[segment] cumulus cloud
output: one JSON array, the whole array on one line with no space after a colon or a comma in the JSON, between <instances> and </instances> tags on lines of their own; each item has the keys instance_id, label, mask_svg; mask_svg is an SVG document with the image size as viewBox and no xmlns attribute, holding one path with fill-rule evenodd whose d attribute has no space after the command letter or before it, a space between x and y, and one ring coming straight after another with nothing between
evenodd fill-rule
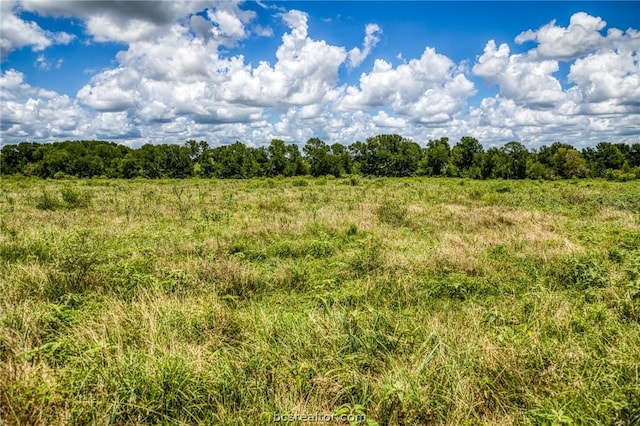
<instances>
[{"instance_id":1,"label":"cumulus cloud","mask_svg":"<svg viewBox=\"0 0 640 426\"><path fill-rule=\"evenodd\" d=\"M611 115L563 114L558 111L546 111L532 110L522 106L518 106L507 100L498 100L491 109L482 108L482 117L488 121L486 126L479 125L475 126L475 121L471 119L469 124L474 128L481 129L498 129L511 131L512 136L502 139L494 136L493 140L503 142L510 140L517 140L525 142L528 146L538 146L556 141L566 141L577 147L583 147L595 144L604 140L619 142L635 143L640 132L640 114ZM482 132L477 133L482 136Z\"/></svg>"},{"instance_id":2,"label":"cumulus cloud","mask_svg":"<svg viewBox=\"0 0 640 426\"><path fill-rule=\"evenodd\" d=\"M198 19L195 26L199 30L192 33L187 25L194 26L193 18L188 24L176 23L156 39L135 41L117 55L119 67L96 74L77 94L77 100L102 113L127 112L129 118L137 120L143 128L149 126L148 134L156 133L149 128L158 125L175 135L201 131L205 126L254 125L265 126L265 108L292 108L299 105L308 117L319 112L322 105L335 99L339 68L347 56L344 48L311 39L308 35L308 16L302 12L294 10L281 15L281 19L288 25L289 31L283 34L281 44L276 52L276 64L261 62L256 67L246 64L242 56L224 58L219 56L217 45L211 45L202 34L210 31L214 39L222 37L220 31L231 38L245 37L252 15L248 14L234 22L224 13L209 13L215 23L208 26Z\"/></svg>"},{"instance_id":3,"label":"cumulus cloud","mask_svg":"<svg viewBox=\"0 0 640 426\"><path fill-rule=\"evenodd\" d=\"M269 26L254 25L253 32L257 35L263 37L272 37L274 34L273 29Z\"/></svg>"},{"instance_id":4,"label":"cumulus cloud","mask_svg":"<svg viewBox=\"0 0 640 426\"><path fill-rule=\"evenodd\" d=\"M429 47L425 49L420 58L411 60L394 68L390 63L380 59L376 60L371 73L363 73L360 78L359 87L349 86L345 94L336 105L343 111L375 108L389 105L395 113L409 117L412 121L426 123L447 121L463 109L467 98L475 93L475 86L456 67L452 60Z\"/></svg>"},{"instance_id":5,"label":"cumulus cloud","mask_svg":"<svg viewBox=\"0 0 640 426\"><path fill-rule=\"evenodd\" d=\"M307 13L295 10L282 14L282 18L291 30L282 36L282 42L276 52L277 62L272 66L264 60L254 69L237 61L230 61L227 81L221 85L221 97L226 101L251 106L307 105L322 101L326 97L330 95L338 80L338 70L347 55L344 48L327 44L325 41L312 40L308 35Z\"/></svg>"},{"instance_id":6,"label":"cumulus cloud","mask_svg":"<svg viewBox=\"0 0 640 426\"><path fill-rule=\"evenodd\" d=\"M407 125L407 121L402 118L390 116L384 111L379 111L376 115L372 117L372 121L378 126L382 127L399 128L405 128Z\"/></svg>"},{"instance_id":7,"label":"cumulus cloud","mask_svg":"<svg viewBox=\"0 0 640 426\"><path fill-rule=\"evenodd\" d=\"M90 106L98 111L111 112L123 111L136 105L136 101L139 97L137 88L139 84L140 77L136 71L130 68L121 68L106 71L92 78L90 84L83 86L79 91L77 95L78 100Z\"/></svg>"},{"instance_id":8,"label":"cumulus cloud","mask_svg":"<svg viewBox=\"0 0 640 426\"><path fill-rule=\"evenodd\" d=\"M533 60L528 54L519 54L511 55L507 44L501 44L498 49L494 40L490 40L485 47L484 52L478 59L472 70L473 73L499 85L500 94L506 98L511 99L520 104L525 104L535 108L552 108L565 99L565 94L560 83L553 75L559 68L558 62L551 60Z\"/></svg>"},{"instance_id":9,"label":"cumulus cloud","mask_svg":"<svg viewBox=\"0 0 640 426\"><path fill-rule=\"evenodd\" d=\"M575 102L584 103L583 112L590 113L596 112L603 113L619 113L640 112L640 64L638 60L637 52L611 51L610 50L591 54L583 58L577 59L571 66L568 79L576 84L570 92L576 96Z\"/></svg>"},{"instance_id":10,"label":"cumulus cloud","mask_svg":"<svg viewBox=\"0 0 640 426\"><path fill-rule=\"evenodd\" d=\"M584 12L577 12L571 16L569 26L565 27L557 26L554 20L536 30L530 29L519 34L515 39L515 43L522 44L529 41L537 42L537 47L528 52L534 57L564 60L576 59L599 49L616 49L626 47L637 51L640 44L640 35L637 30L629 29L625 32L619 29L613 28L608 30L605 36L602 32L607 24L602 18L590 15Z\"/></svg>"},{"instance_id":11,"label":"cumulus cloud","mask_svg":"<svg viewBox=\"0 0 640 426\"><path fill-rule=\"evenodd\" d=\"M48 58L43 54L40 54L36 59L34 65L37 68L43 70L60 69L64 61L61 57L56 60L52 60Z\"/></svg>"},{"instance_id":12,"label":"cumulus cloud","mask_svg":"<svg viewBox=\"0 0 640 426\"><path fill-rule=\"evenodd\" d=\"M350 68L358 67L369 55L371 51L377 44L380 40L380 36L382 33L382 29L376 24L371 23L366 25L365 30L365 36L362 49L356 47L350 50L348 56L349 62L348 64Z\"/></svg>"},{"instance_id":13,"label":"cumulus cloud","mask_svg":"<svg viewBox=\"0 0 640 426\"><path fill-rule=\"evenodd\" d=\"M177 20L189 14L198 12L203 10L213 2L209 1L193 0L163 1L148 0L128 1L97 0L91 1L65 0L50 1L46 0L22 0L21 5L25 10L34 12L44 16L65 17L76 17L84 20L88 32L97 42L114 41L128 43L154 37L160 34Z\"/></svg>"},{"instance_id":14,"label":"cumulus cloud","mask_svg":"<svg viewBox=\"0 0 640 426\"><path fill-rule=\"evenodd\" d=\"M557 26L555 21L534 30L523 31L514 39L517 44L533 43L527 51L514 54L509 45L490 40L473 63L458 63L427 45L418 58L398 56L400 65L378 57L351 85L339 81L341 67L359 68L374 51L383 31L377 24L366 24L363 46L349 49L309 35L309 16L300 10L280 11L271 17L287 25L272 59L249 64L241 54L230 55L225 47L239 47L250 35L273 36L272 27L257 25L255 12L243 9L238 2L214 1L143 2L23 0L19 7L46 16L72 16L81 19L93 41L118 41L126 43L111 67L95 74L73 97L31 86L20 71L9 69L0 73L1 127L3 141L50 140L85 138L118 139L124 143L150 141L182 143L186 139L203 139L213 143L239 140L260 145L274 138L301 143L314 136L347 144L381 133L399 133L420 142L447 136L454 140L470 134L485 142L503 143L515 139L534 146L556 140L591 143L603 140L627 141L640 133L640 72L637 53L640 36L637 30L606 29L605 20L582 13L574 14L567 28ZM22 21L12 7L8 8L9 25L17 25L24 40L7 34L3 17L3 53L26 45L39 52L53 44L71 41L67 33L51 33L33 23ZM467 100L478 93L471 77L480 78L498 89L471 107ZM35 58L35 67L54 68L58 63L43 52ZM561 77L560 61L567 61L568 75Z\"/></svg>"},{"instance_id":15,"label":"cumulus cloud","mask_svg":"<svg viewBox=\"0 0 640 426\"><path fill-rule=\"evenodd\" d=\"M17 4L13 2L3 3L0 11L2 14L2 20L0 20L0 55L3 60L11 51L28 46L34 51L42 51L48 47L55 44L68 44L76 37L65 32L53 32L44 30L36 23L32 21L26 21L20 18L16 13L19 12Z\"/></svg>"},{"instance_id":16,"label":"cumulus cloud","mask_svg":"<svg viewBox=\"0 0 640 426\"><path fill-rule=\"evenodd\" d=\"M605 134L615 138L615 124L627 119L625 127L634 127L636 134L640 129L640 125L629 124L627 118L640 113L640 68L637 54L639 46L638 31L630 28L625 32L614 28L603 34L606 22L600 18L580 12L573 15L567 28L557 27L554 21L535 31L529 30L519 34L515 39L516 43L532 41L537 44L525 53L511 54L508 44L501 44L498 48L493 40L489 41L472 70L475 75L498 85L499 95L494 98L485 98L477 108L471 108L470 121L479 126L501 127L511 130L514 135L526 140L538 141L558 133L583 140L606 139ZM563 87L555 75L559 70L558 60L570 61L570 70L567 76L567 87Z\"/></svg>"},{"instance_id":17,"label":"cumulus cloud","mask_svg":"<svg viewBox=\"0 0 640 426\"><path fill-rule=\"evenodd\" d=\"M591 16L583 12L578 12L571 17L569 26L565 28L556 26L556 21L554 20L536 30L530 29L519 34L515 39L516 43L520 44L530 41L536 41L538 45L534 52L544 58L563 59L568 59L577 57L598 47L602 44L603 38L600 32L606 25L605 21L598 17Z\"/></svg>"},{"instance_id":18,"label":"cumulus cloud","mask_svg":"<svg viewBox=\"0 0 640 426\"><path fill-rule=\"evenodd\" d=\"M216 38L220 40L221 44L227 46L233 46L236 42L245 38L248 34L245 26L254 19L256 15L253 11L244 10L240 9L236 3L220 3L214 10L208 9L208 16L214 24L213 33Z\"/></svg>"},{"instance_id":19,"label":"cumulus cloud","mask_svg":"<svg viewBox=\"0 0 640 426\"><path fill-rule=\"evenodd\" d=\"M2 73L0 80L2 102L0 106L2 137L21 139L28 137L47 140L70 137L79 137L83 132L82 123L87 122L87 113L70 97L53 92L34 87L24 82L24 74L11 69Z\"/></svg>"},{"instance_id":20,"label":"cumulus cloud","mask_svg":"<svg viewBox=\"0 0 640 426\"><path fill-rule=\"evenodd\" d=\"M514 42L521 44L530 41L537 44L524 53L512 54L506 43L499 46L492 40L488 42L472 69L473 74L483 78L489 83L498 84L499 94L494 97L487 97L477 106L470 109L468 123L481 136L521 140L533 145L560 139L557 135L578 145L594 143L603 140L629 141L629 134L640 134L640 120L634 122L632 117L640 118L640 68L638 62L638 32L632 28L624 32L614 28L603 33L607 23L600 18L582 12L572 15L568 28L558 27L554 21L537 29L519 33ZM560 60L570 62L565 88L556 76Z\"/></svg>"}]
</instances>

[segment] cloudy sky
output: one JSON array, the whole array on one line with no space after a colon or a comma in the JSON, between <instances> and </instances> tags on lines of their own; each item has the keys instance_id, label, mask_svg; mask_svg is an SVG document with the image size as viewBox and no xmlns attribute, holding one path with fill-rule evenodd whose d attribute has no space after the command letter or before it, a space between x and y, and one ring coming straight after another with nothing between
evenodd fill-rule
<instances>
[{"instance_id":1,"label":"cloudy sky","mask_svg":"<svg viewBox=\"0 0 640 426\"><path fill-rule=\"evenodd\" d=\"M421 143L447 135L454 141L467 134L476 137L487 147L516 139L531 148L561 140L581 148L603 141L640 142L640 2L403 2L381 1L332 2L320 1L148 1L0 0L1 18L0 130L2 143L88 139L110 140L133 146L149 143L182 143L189 139L206 140L212 145L241 141L257 147L277 138L302 143L314 135L328 142L349 143L382 133L397 133Z\"/></svg>"}]
</instances>

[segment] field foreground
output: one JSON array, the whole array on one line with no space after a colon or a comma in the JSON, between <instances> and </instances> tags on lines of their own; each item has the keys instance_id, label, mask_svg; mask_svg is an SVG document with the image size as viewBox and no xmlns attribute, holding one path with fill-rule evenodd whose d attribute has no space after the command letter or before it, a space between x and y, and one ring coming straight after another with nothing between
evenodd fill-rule
<instances>
[{"instance_id":1,"label":"field foreground","mask_svg":"<svg viewBox=\"0 0 640 426\"><path fill-rule=\"evenodd\" d=\"M0 193L0 424L272 424L279 415L350 414L353 421L366 418L369 424L640 424L640 181L620 183L593 180L569 181L473 181L454 179L352 179L175 180L74 180L52 181L2 178Z\"/></svg>"}]
</instances>

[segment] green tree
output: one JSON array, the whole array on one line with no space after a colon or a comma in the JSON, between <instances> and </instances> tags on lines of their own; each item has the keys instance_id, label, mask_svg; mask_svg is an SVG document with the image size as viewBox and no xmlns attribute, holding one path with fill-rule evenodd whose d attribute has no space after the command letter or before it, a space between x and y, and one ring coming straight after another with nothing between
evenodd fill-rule
<instances>
[{"instance_id":1,"label":"green tree","mask_svg":"<svg viewBox=\"0 0 640 426\"><path fill-rule=\"evenodd\" d=\"M420 164L420 174L431 176L440 176L444 174L446 167L450 160L450 148L447 137L443 137L436 140L430 140L427 144L424 156Z\"/></svg>"},{"instance_id":2,"label":"green tree","mask_svg":"<svg viewBox=\"0 0 640 426\"><path fill-rule=\"evenodd\" d=\"M489 147L482 158L480 169L481 167L481 178L486 179L498 177L497 173L499 165L503 163L503 158L504 154L499 148L495 147Z\"/></svg>"},{"instance_id":3,"label":"green tree","mask_svg":"<svg viewBox=\"0 0 640 426\"><path fill-rule=\"evenodd\" d=\"M564 174L564 164L563 160L567 150L574 148L571 145L555 142L550 146L543 145L539 150L537 154L537 158L540 163L544 165L547 171L547 175L550 177L562 177Z\"/></svg>"},{"instance_id":4,"label":"green tree","mask_svg":"<svg viewBox=\"0 0 640 426\"><path fill-rule=\"evenodd\" d=\"M351 157L346 147L338 143L331 144L331 153L337 163L336 167L340 170L340 174L344 173L348 173L348 174L352 172L353 162Z\"/></svg>"},{"instance_id":5,"label":"green tree","mask_svg":"<svg viewBox=\"0 0 640 426\"><path fill-rule=\"evenodd\" d=\"M354 144L349 145L347 149L352 160L352 167L353 171L357 173L361 173L365 174L362 169L367 167L365 163L367 154L367 148L366 144L360 141L356 141Z\"/></svg>"},{"instance_id":6,"label":"green tree","mask_svg":"<svg viewBox=\"0 0 640 426\"><path fill-rule=\"evenodd\" d=\"M236 142L230 145L221 146L211 150L210 158L212 175L221 178L247 178L259 176L261 172L261 168L251 149L240 142Z\"/></svg>"},{"instance_id":7,"label":"green tree","mask_svg":"<svg viewBox=\"0 0 640 426\"><path fill-rule=\"evenodd\" d=\"M159 157L162 158L163 162L161 167L163 176L174 178L183 178L191 176L193 172L193 166L194 162L192 160L191 151L187 146L171 145L161 145L156 148L160 153Z\"/></svg>"},{"instance_id":8,"label":"green tree","mask_svg":"<svg viewBox=\"0 0 640 426\"><path fill-rule=\"evenodd\" d=\"M505 154L504 161L504 169L502 177L507 178L524 179L526 176L526 172L527 162L529 158L529 152L521 143L513 141L501 146L501 151Z\"/></svg>"},{"instance_id":9,"label":"green tree","mask_svg":"<svg viewBox=\"0 0 640 426\"><path fill-rule=\"evenodd\" d=\"M563 171L562 176L566 178L583 178L587 176L588 172L587 164L585 160L579 152L572 148L564 151L564 157L562 160ZM558 154L560 157L560 152Z\"/></svg>"},{"instance_id":10,"label":"green tree","mask_svg":"<svg viewBox=\"0 0 640 426\"><path fill-rule=\"evenodd\" d=\"M460 172L462 176L481 175L481 171L482 159L484 151L482 146L477 139L469 136L463 136L460 140L453 148L451 152L451 157L453 165L455 165Z\"/></svg>"},{"instance_id":11,"label":"green tree","mask_svg":"<svg viewBox=\"0 0 640 426\"><path fill-rule=\"evenodd\" d=\"M628 161L630 166L633 167L640 167L640 143L636 143L631 146L629 153Z\"/></svg>"},{"instance_id":12,"label":"green tree","mask_svg":"<svg viewBox=\"0 0 640 426\"><path fill-rule=\"evenodd\" d=\"M353 146L353 150L357 152L357 160L359 164L361 172L366 175L383 176L410 176L415 175L422 157L422 150L417 143L394 134L395 135L380 135L373 137L367 139L366 144Z\"/></svg>"},{"instance_id":13,"label":"green tree","mask_svg":"<svg viewBox=\"0 0 640 426\"><path fill-rule=\"evenodd\" d=\"M331 147L318 138L310 138L303 148L303 150L309 161L311 175L315 176L332 175L337 177L341 176L341 171L339 159L331 153Z\"/></svg>"},{"instance_id":14,"label":"green tree","mask_svg":"<svg viewBox=\"0 0 640 426\"><path fill-rule=\"evenodd\" d=\"M117 167L118 173L118 177L127 179L144 176L144 172L136 154L136 150L126 154L124 158L119 162Z\"/></svg>"},{"instance_id":15,"label":"green tree","mask_svg":"<svg viewBox=\"0 0 640 426\"><path fill-rule=\"evenodd\" d=\"M284 141L277 139L273 139L270 144L268 148L268 160L269 160L267 172L267 176L273 176L284 175L287 165L287 149Z\"/></svg>"},{"instance_id":16,"label":"green tree","mask_svg":"<svg viewBox=\"0 0 640 426\"><path fill-rule=\"evenodd\" d=\"M615 170L622 169L625 163L625 156L620 150L618 146L608 142L601 142L596 145L596 152L595 156L596 164L596 170L599 176L602 176L606 170Z\"/></svg>"},{"instance_id":17,"label":"green tree","mask_svg":"<svg viewBox=\"0 0 640 426\"><path fill-rule=\"evenodd\" d=\"M309 174L309 167L307 163L300 152L298 145L294 144L288 144L286 148L287 163L284 172L284 176L303 176Z\"/></svg>"},{"instance_id":18,"label":"green tree","mask_svg":"<svg viewBox=\"0 0 640 426\"><path fill-rule=\"evenodd\" d=\"M547 168L540 162L536 160L530 159L527 164L526 175L528 179L547 179L548 177Z\"/></svg>"}]
</instances>

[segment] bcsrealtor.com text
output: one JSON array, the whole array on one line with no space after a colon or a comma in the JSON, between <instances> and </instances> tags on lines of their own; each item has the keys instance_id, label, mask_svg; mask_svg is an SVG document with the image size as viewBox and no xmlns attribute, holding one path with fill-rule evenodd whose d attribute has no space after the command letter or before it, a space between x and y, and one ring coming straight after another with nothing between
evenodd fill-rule
<instances>
[{"instance_id":1,"label":"bcsrealtor.com text","mask_svg":"<svg viewBox=\"0 0 640 426\"><path fill-rule=\"evenodd\" d=\"M324 423L339 422L347 422L351 424L355 423L357 424L366 421L366 416L362 414L345 414L323 413L298 413L292 414L274 413L273 417L273 421L277 423L296 422Z\"/></svg>"}]
</instances>

